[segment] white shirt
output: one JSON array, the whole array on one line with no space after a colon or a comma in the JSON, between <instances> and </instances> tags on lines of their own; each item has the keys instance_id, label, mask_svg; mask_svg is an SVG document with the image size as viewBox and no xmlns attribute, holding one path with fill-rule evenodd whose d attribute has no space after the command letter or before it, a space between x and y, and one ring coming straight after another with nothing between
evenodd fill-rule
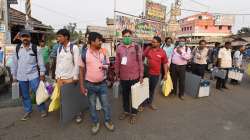
<instances>
[{"instance_id":1,"label":"white shirt","mask_svg":"<svg viewBox=\"0 0 250 140\"><path fill-rule=\"evenodd\" d=\"M218 57L219 58L221 59L221 66L219 67L224 68L231 68L232 66L232 60L231 53L231 49L226 49L225 47L223 48L222 48L219 50Z\"/></svg>"},{"instance_id":2,"label":"white shirt","mask_svg":"<svg viewBox=\"0 0 250 140\"><path fill-rule=\"evenodd\" d=\"M74 45L73 48L73 54L71 54L70 49L70 42L69 42L66 48L62 48L60 54L59 51L60 46L57 51L57 59L55 75L56 73L56 79L69 79L73 78L73 80L77 80L79 76L79 70L78 61L80 54L79 55L79 50L78 46ZM75 56L72 56L73 55Z\"/></svg>"},{"instance_id":3,"label":"white shirt","mask_svg":"<svg viewBox=\"0 0 250 140\"><path fill-rule=\"evenodd\" d=\"M242 62L243 55L238 49L236 52L235 50L234 57L234 66L239 67L241 66Z\"/></svg>"},{"instance_id":4,"label":"white shirt","mask_svg":"<svg viewBox=\"0 0 250 140\"><path fill-rule=\"evenodd\" d=\"M203 65L201 64L207 64L208 52L208 48L203 48L205 49L199 50L197 47L194 51L194 63L199 64Z\"/></svg>"}]
</instances>

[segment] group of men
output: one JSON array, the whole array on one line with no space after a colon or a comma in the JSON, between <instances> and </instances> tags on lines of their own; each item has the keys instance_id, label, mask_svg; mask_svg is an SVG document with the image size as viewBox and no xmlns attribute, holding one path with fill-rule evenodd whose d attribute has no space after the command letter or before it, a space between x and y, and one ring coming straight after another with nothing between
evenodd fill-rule
<instances>
[{"instance_id":1,"label":"group of men","mask_svg":"<svg viewBox=\"0 0 250 140\"><path fill-rule=\"evenodd\" d=\"M156 87L161 75L163 80L167 80L169 71L172 79L174 88L171 94L173 96L177 95L182 100L184 100L185 78L186 67L193 57L193 73L203 77L205 72L209 52L205 40L201 40L198 47L192 51L186 44L186 38L180 38L176 46L171 38L166 38L164 44L159 36L153 37L152 42L145 48L133 42L133 35L132 31L125 29L122 33L123 38L122 43L118 46L116 50L115 67L116 79L119 80L122 88L122 96L123 112L119 117L120 121L129 118L129 124L135 124L138 111L142 112L146 106L153 110L159 109L154 104L154 95ZM70 42L70 33L67 29L62 29L57 32L57 39L58 43L52 52L55 73L52 69L52 75L54 74L56 81L59 86L66 84L80 82L80 87L79 92L88 97L89 105L89 109L93 125L91 129L93 134L98 134L100 127L100 122L96 108L96 103L98 97L101 103L102 109L104 113L104 125L109 131L114 131L115 127L111 118L111 105L108 96L108 89L106 81L106 72L110 63L106 53L101 47L103 40L103 36L95 31L88 34L88 47L80 48ZM31 41L31 34L25 30L21 35L22 44L17 45L15 54L13 57L13 63L11 67L11 71L14 80L19 82L23 103L25 113L21 120L26 121L31 117L32 109L32 105L30 95L30 88L35 94L40 81L45 81L45 73L49 74L49 69L47 55L48 50L45 46L44 39L40 43L41 48L37 48ZM142 85L144 76L149 78L149 98L140 106L138 110L132 108L131 101L131 88L133 84L140 82ZM227 42L224 47L220 48L218 52L218 65L220 68L227 69L232 66L230 62L231 58L230 43ZM48 115L46 110L45 103L38 106L42 118ZM222 88L226 88L225 83L225 79L218 79L216 86L218 89ZM238 62L242 59L241 54L236 54ZM82 121L79 115L76 118L78 122ZM145 69L148 69L148 74L145 76Z\"/></svg>"}]
</instances>

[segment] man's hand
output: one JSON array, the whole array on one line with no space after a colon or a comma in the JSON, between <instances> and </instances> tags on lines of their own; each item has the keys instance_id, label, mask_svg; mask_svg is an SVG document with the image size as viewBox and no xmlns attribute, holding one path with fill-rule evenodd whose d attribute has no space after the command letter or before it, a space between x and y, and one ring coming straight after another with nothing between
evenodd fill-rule
<instances>
[{"instance_id":1,"label":"man's hand","mask_svg":"<svg viewBox=\"0 0 250 140\"><path fill-rule=\"evenodd\" d=\"M40 75L40 80L43 81L45 81L45 76L43 74L41 77Z\"/></svg>"},{"instance_id":2,"label":"man's hand","mask_svg":"<svg viewBox=\"0 0 250 140\"><path fill-rule=\"evenodd\" d=\"M177 53L181 55L182 54L181 47L178 47L177 49Z\"/></svg>"},{"instance_id":3,"label":"man's hand","mask_svg":"<svg viewBox=\"0 0 250 140\"><path fill-rule=\"evenodd\" d=\"M140 78L140 84L143 84L143 78Z\"/></svg>"},{"instance_id":4,"label":"man's hand","mask_svg":"<svg viewBox=\"0 0 250 140\"><path fill-rule=\"evenodd\" d=\"M84 86L80 86L80 92L85 96L87 96L88 92L88 91Z\"/></svg>"},{"instance_id":5,"label":"man's hand","mask_svg":"<svg viewBox=\"0 0 250 140\"><path fill-rule=\"evenodd\" d=\"M19 82L17 80L17 79L13 79L13 83Z\"/></svg>"},{"instance_id":6,"label":"man's hand","mask_svg":"<svg viewBox=\"0 0 250 140\"><path fill-rule=\"evenodd\" d=\"M164 81L166 81L168 77L168 75L166 73L164 76Z\"/></svg>"}]
</instances>

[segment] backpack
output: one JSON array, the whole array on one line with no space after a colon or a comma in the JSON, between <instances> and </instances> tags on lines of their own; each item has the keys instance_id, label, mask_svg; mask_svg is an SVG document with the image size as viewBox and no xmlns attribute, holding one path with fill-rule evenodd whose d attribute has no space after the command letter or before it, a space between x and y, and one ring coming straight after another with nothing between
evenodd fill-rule
<instances>
[{"instance_id":1,"label":"backpack","mask_svg":"<svg viewBox=\"0 0 250 140\"><path fill-rule=\"evenodd\" d=\"M33 44L32 45L32 50L36 58L36 62L38 63L37 52L37 46ZM17 61L19 58L19 54L18 54L22 44L18 44L16 47L16 53Z\"/></svg>"},{"instance_id":2,"label":"backpack","mask_svg":"<svg viewBox=\"0 0 250 140\"><path fill-rule=\"evenodd\" d=\"M74 55L73 49L74 45L74 44L70 44L70 52L73 57ZM63 45L60 45L58 49L59 49L59 54L60 54L63 48ZM75 66L74 61L74 60L72 60L72 61Z\"/></svg>"}]
</instances>

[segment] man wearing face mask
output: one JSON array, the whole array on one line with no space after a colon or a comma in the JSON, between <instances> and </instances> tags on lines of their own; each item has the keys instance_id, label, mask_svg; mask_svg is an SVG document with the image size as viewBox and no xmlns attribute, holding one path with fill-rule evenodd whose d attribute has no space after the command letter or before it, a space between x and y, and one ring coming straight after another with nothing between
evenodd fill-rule
<instances>
[{"instance_id":1,"label":"man wearing face mask","mask_svg":"<svg viewBox=\"0 0 250 140\"><path fill-rule=\"evenodd\" d=\"M13 82L19 82L19 85L23 102L24 109L25 113L23 117L22 116L21 121L25 121L27 120L31 117L32 109L32 104L30 96L30 87L32 91L32 93L36 93L40 80L44 81L45 80L45 76L44 75L46 70L44 64L42 54L38 51L37 50L37 46L31 43L31 35L29 31L24 31L20 33L21 37L22 44L17 45L15 54L13 57L13 62L11 68L11 73L13 77ZM46 118L47 114L44 102L43 104L39 105L38 108L41 113L41 117Z\"/></svg>"},{"instance_id":2,"label":"man wearing face mask","mask_svg":"<svg viewBox=\"0 0 250 140\"><path fill-rule=\"evenodd\" d=\"M174 50L172 58L172 62L170 68L170 72L173 83L173 90L171 94L175 96L176 94L177 96L177 85L179 85L179 97L182 100L184 100L184 95L185 81L185 77L186 67L188 62L191 58L191 49L186 46L186 39L184 38L179 38L179 43L177 46ZM178 83L179 81L179 84Z\"/></svg>"},{"instance_id":3,"label":"man wearing face mask","mask_svg":"<svg viewBox=\"0 0 250 140\"><path fill-rule=\"evenodd\" d=\"M194 49L193 53L194 59L194 63L192 67L192 73L202 77L203 78L204 78L205 70L207 63L208 51L209 51L206 45L206 41L205 40L201 40L198 47Z\"/></svg>"},{"instance_id":4,"label":"man wearing face mask","mask_svg":"<svg viewBox=\"0 0 250 140\"><path fill-rule=\"evenodd\" d=\"M130 116L130 123L133 124L136 122L136 118L137 110L132 108L131 101L131 86L140 81L142 84L143 80L143 75L144 71L142 57L142 48L137 45L133 43L132 42L132 31L126 29L122 31L123 39L123 44L122 44L117 48L116 52L115 71L118 78L119 80L120 78L120 83L122 88L123 108L124 111L118 119L123 120Z\"/></svg>"}]
</instances>

